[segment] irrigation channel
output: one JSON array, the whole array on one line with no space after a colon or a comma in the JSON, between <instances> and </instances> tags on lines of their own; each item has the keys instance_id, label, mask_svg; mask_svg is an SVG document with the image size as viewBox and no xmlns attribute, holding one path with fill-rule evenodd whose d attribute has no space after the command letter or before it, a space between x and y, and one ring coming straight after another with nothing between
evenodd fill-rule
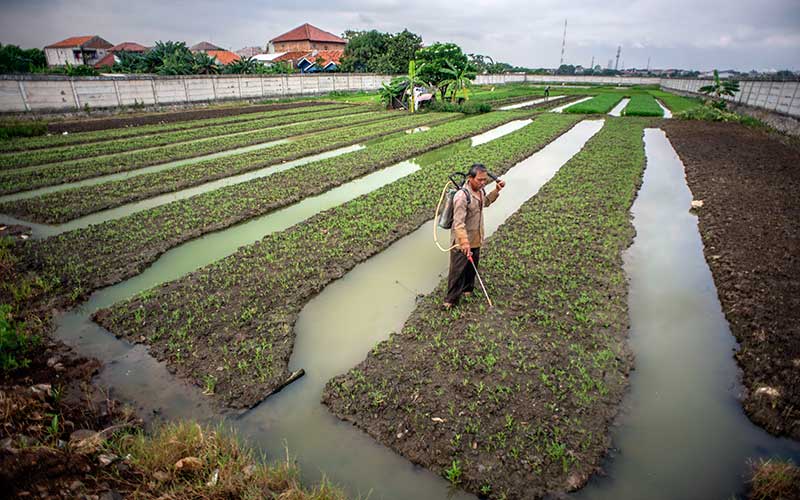
<instances>
[{"instance_id":1,"label":"irrigation channel","mask_svg":"<svg viewBox=\"0 0 800 500\"><path fill-rule=\"evenodd\" d=\"M724 499L743 492L748 458L778 456L800 461L800 443L773 437L747 419L737 398L742 389L738 383L739 371L731 354L737 345L722 312L710 270L705 260L696 216L689 211L692 196L685 179L684 166L662 130L645 129L645 144L647 163L642 186L632 208L636 238L624 256L624 268L629 278L630 344L636 359L636 368L630 376L630 391L624 400L617 427L611 432L615 450L605 465L607 477L594 476L587 486L574 496L583 499Z\"/></svg>"},{"instance_id":2,"label":"irrigation channel","mask_svg":"<svg viewBox=\"0 0 800 500\"><path fill-rule=\"evenodd\" d=\"M0 196L0 203L39 196L54 192L121 180L145 174L153 173L214 159L246 153L263 149L290 142L293 139L286 138L238 148L226 150L206 155L144 167L112 174L103 175L77 181L39 188L12 194ZM41 168L41 166L21 168L13 171L18 172Z\"/></svg>"},{"instance_id":3,"label":"irrigation channel","mask_svg":"<svg viewBox=\"0 0 800 500\"><path fill-rule=\"evenodd\" d=\"M663 118L667 119L671 119L673 117L672 113L661 101L657 100L656 101L657 103L662 110L663 112Z\"/></svg>"},{"instance_id":4,"label":"irrigation channel","mask_svg":"<svg viewBox=\"0 0 800 500\"><path fill-rule=\"evenodd\" d=\"M624 98L607 114L617 117L621 116L622 112L627 105L630 101L630 98Z\"/></svg>"},{"instance_id":5,"label":"irrigation channel","mask_svg":"<svg viewBox=\"0 0 800 500\"><path fill-rule=\"evenodd\" d=\"M464 492L452 492L446 480L415 466L349 424L334 418L319 401L324 385L332 377L356 365L376 343L400 327L415 307L417 294L431 292L447 267L447 255L432 245L432 222L427 223L329 286L303 309L295 328L297 337L289 369L305 368L307 375L232 422L243 436L273 457L284 456L284 445L298 455L305 481L317 481L322 471L354 496L372 494L374 498L419 498L468 497ZM97 357L106 363L98 381L113 388L115 396L139 405L139 411L157 411L166 418L187 417L209 421L219 419L198 388L176 380L141 347L117 339L89 319L92 312L224 257L243 245L298 222L322 210L390 182L421 167L417 163L404 162L264 217L193 241L169 251L141 275L93 294L87 303L57 318L57 337L76 347L80 353ZM532 156L516 165L503 177L509 183L500 199L487 211L486 230L488 235L557 172L602 126L602 121L584 121ZM508 124L473 138L472 145L502 136L530 122L526 119L520 123ZM438 150L417 159L423 164L436 160L443 154ZM348 322L332 322L335 317L348 317ZM446 148L466 147L461 142ZM342 199L332 200L335 190ZM353 186L363 181L362 190Z\"/></svg>"},{"instance_id":6,"label":"irrigation channel","mask_svg":"<svg viewBox=\"0 0 800 500\"><path fill-rule=\"evenodd\" d=\"M558 100L567 97L564 95L557 95L538 99L505 106L499 108L501 111L517 109L542 103L547 102Z\"/></svg>"},{"instance_id":7,"label":"irrigation channel","mask_svg":"<svg viewBox=\"0 0 800 500\"><path fill-rule=\"evenodd\" d=\"M565 109L570 106L584 102L589 100L593 98L595 96L588 96L568 103L557 107L552 109L550 112L561 113Z\"/></svg>"}]
</instances>

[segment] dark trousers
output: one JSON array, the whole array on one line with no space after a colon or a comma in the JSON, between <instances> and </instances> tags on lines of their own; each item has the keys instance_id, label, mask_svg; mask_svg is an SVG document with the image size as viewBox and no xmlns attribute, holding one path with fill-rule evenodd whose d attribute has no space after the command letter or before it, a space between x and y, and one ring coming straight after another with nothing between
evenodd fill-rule
<instances>
[{"instance_id":1,"label":"dark trousers","mask_svg":"<svg viewBox=\"0 0 800 500\"><path fill-rule=\"evenodd\" d=\"M445 302L455 304L464 292L472 292L474 288L475 278L475 270L459 247L450 251L450 268L448 276L448 288ZM480 254L480 247L471 249L472 257L476 267L478 266Z\"/></svg>"}]
</instances>

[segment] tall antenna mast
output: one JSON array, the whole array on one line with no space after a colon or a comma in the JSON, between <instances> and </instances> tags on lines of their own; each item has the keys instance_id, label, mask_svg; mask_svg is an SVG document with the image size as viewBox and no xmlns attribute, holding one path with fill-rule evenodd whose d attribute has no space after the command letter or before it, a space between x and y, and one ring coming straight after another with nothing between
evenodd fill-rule
<instances>
[{"instance_id":1,"label":"tall antenna mast","mask_svg":"<svg viewBox=\"0 0 800 500\"><path fill-rule=\"evenodd\" d=\"M650 70L650 64L651 60L650 56L648 56L647 69L648 73Z\"/></svg>"},{"instance_id":2,"label":"tall antenna mast","mask_svg":"<svg viewBox=\"0 0 800 500\"><path fill-rule=\"evenodd\" d=\"M592 60L590 65L590 69L593 70L594 68L594 64L595 58L596 57L592 56Z\"/></svg>"},{"instance_id":3,"label":"tall antenna mast","mask_svg":"<svg viewBox=\"0 0 800 500\"><path fill-rule=\"evenodd\" d=\"M615 68L614 66L615 71L618 70L619 64L619 60L621 52L621 45L619 45L617 51L616 55Z\"/></svg>"},{"instance_id":4,"label":"tall antenna mast","mask_svg":"<svg viewBox=\"0 0 800 500\"><path fill-rule=\"evenodd\" d=\"M567 24L567 19L565 19L564 29L562 41L561 57L559 66L563 65L564 63L565 47L566 36Z\"/></svg>"}]
</instances>

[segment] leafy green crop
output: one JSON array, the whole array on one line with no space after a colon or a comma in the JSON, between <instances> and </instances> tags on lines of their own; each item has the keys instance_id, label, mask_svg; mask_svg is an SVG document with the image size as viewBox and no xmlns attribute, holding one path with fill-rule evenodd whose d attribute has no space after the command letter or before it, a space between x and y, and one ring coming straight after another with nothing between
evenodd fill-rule
<instances>
[{"instance_id":1,"label":"leafy green crop","mask_svg":"<svg viewBox=\"0 0 800 500\"><path fill-rule=\"evenodd\" d=\"M540 191L504 223L488 241L481 254L481 273L496 307L488 310L482 296L473 297L447 313L439 308L447 283L422 299L400 332L377 345L360 365L328 382L322 401L338 416L354 423L386 445L440 474L451 475L457 463L461 485L471 492L485 492L489 483L493 496L519 498L562 490L569 475L588 475L606 449L610 407L620 403L631 364L627 352L627 288L621 255L634 236L629 213L646 163L642 138L645 120L608 118L604 127ZM410 433L403 439L397 439L398 421ZM372 396L378 387L382 395L379 401ZM492 462L503 467L484 467ZM431 416L444 417L433 423Z\"/></svg>"},{"instance_id":2,"label":"leafy green crop","mask_svg":"<svg viewBox=\"0 0 800 500\"><path fill-rule=\"evenodd\" d=\"M270 111L262 111L222 117L190 120L159 124L125 127L93 131L26 138L20 138L0 142L0 152L8 152L65 146L111 140L142 135L156 134L189 129L283 116L298 115L335 109L352 108L352 106L337 104L330 105L301 106Z\"/></svg>"},{"instance_id":3,"label":"leafy green crop","mask_svg":"<svg viewBox=\"0 0 800 500\"><path fill-rule=\"evenodd\" d=\"M541 116L531 124L509 135L460 153L447 160L435 163L378 190L320 214L285 231L271 234L257 243L240 248L235 254L161 287L150 290L96 314L95 319L119 336L146 340L154 354L198 382L211 373L218 379L214 396L235 407L248 407L263 399L288 376L287 365L292 343L292 327L303 304L328 283L428 220L440 193L430 186L440 186L455 165L468 165L479 160L499 174L536 151L577 122L578 118L562 115ZM206 354L197 356L198 349Z\"/></svg>"},{"instance_id":4,"label":"leafy green crop","mask_svg":"<svg viewBox=\"0 0 800 500\"><path fill-rule=\"evenodd\" d=\"M224 124L212 124L202 127L152 135L148 135L70 146L12 153L0 154L0 169L5 170L22 167L74 160L162 146L208 138L214 139L193 143L197 148L194 152L184 149L168 158L172 161L185 158L184 154L195 156L212 152L214 142L220 143L220 139L226 135L235 134L243 134L239 137L245 137L246 133L277 126L354 115L371 111L367 107L323 110L313 114L308 113L289 115L277 115L270 117ZM278 130L274 130L277 139L293 132L291 126ZM327 120L319 123L321 128L328 124L338 126L342 121Z\"/></svg>"},{"instance_id":5,"label":"leafy green crop","mask_svg":"<svg viewBox=\"0 0 800 500\"><path fill-rule=\"evenodd\" d=\"M649 95L633 95L621 114L627 116L652 116L659 117L663 116L663 110L658 104L653 96Z\"/></svg>"},{"instance_id":6,"label":"leafy green crop","mask_svg":"<svg viewBox=\"0 0 800 500\"><path fill-rule=\"evenodd\" d=\"M600 94L587 101L575 104L564 109L562 112L580 114L605 114L612 110L614 107L624 96L623 94Z\"/></svg>"},{"instance_id":7,"label":"leafy green crop","mask_svg":"<svg viewBox=\"0 0 800 500\"><path fill-rule=\"evenodd\" d=\"M0 194L7 194L47 186L60 184L120 172L133 170L147 166L163 163L266 142L287 137L382 120L390 120L398 114L379 111L329 119L317 122L303 122L276 128L265 129L217 138L209 138L187 143L181 143L143 150L125 152L106 157L88 158L29 168L17 171L9 170L0 173ZM242 157L242 153L227 158Z\"/></svg>"},{"instance_id":8,"label":"leafy green crop","mask_svg":"<svg viewBox=\"0 0 800 500\"><path fill-rule=\"evenodd\" d=\"M273 147L268 149L219 158L120 180L59 191L34 198L0 204L0 212L22 215L22 211L36 221L39 213L44 215L43 220L61 222L101 210L202 184L209 181L223 178L351 144L389 133L421 125L435 123L455 118L454 114L428 114L406 115L389 114L390 118L377 122L337 129Z\"/></svg>"}]
</instances>

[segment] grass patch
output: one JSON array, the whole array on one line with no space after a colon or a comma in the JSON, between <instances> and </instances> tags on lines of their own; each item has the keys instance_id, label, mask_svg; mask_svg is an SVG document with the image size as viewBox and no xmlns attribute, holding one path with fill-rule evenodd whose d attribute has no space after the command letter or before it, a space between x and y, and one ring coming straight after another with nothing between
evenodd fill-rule
<instances>
[{"instance_id":1,"label":"grass patch","mask_svg":"<svg viewBox=\"0 0 800 500\"><path fill-rule=\"evenodd\" d=\"M680 113L697 107L702 106L702 101L696 98L689 98L680 96L659 90L653 90L648 92L659 100L674 114Z\"/></svg>"},{"instance_id":2,"label":"grass patch","mask_svg":"<svg viewBox=\"0 0 800 500\"><path fill-rule=\"evenodd\" d=\"M789 461L771 459L763 460L763 459L753 464L752 477L749 482L750 488L747 499L754 500L764 500L800 498L800 467Z\"/></svg>"}]
</instances>

